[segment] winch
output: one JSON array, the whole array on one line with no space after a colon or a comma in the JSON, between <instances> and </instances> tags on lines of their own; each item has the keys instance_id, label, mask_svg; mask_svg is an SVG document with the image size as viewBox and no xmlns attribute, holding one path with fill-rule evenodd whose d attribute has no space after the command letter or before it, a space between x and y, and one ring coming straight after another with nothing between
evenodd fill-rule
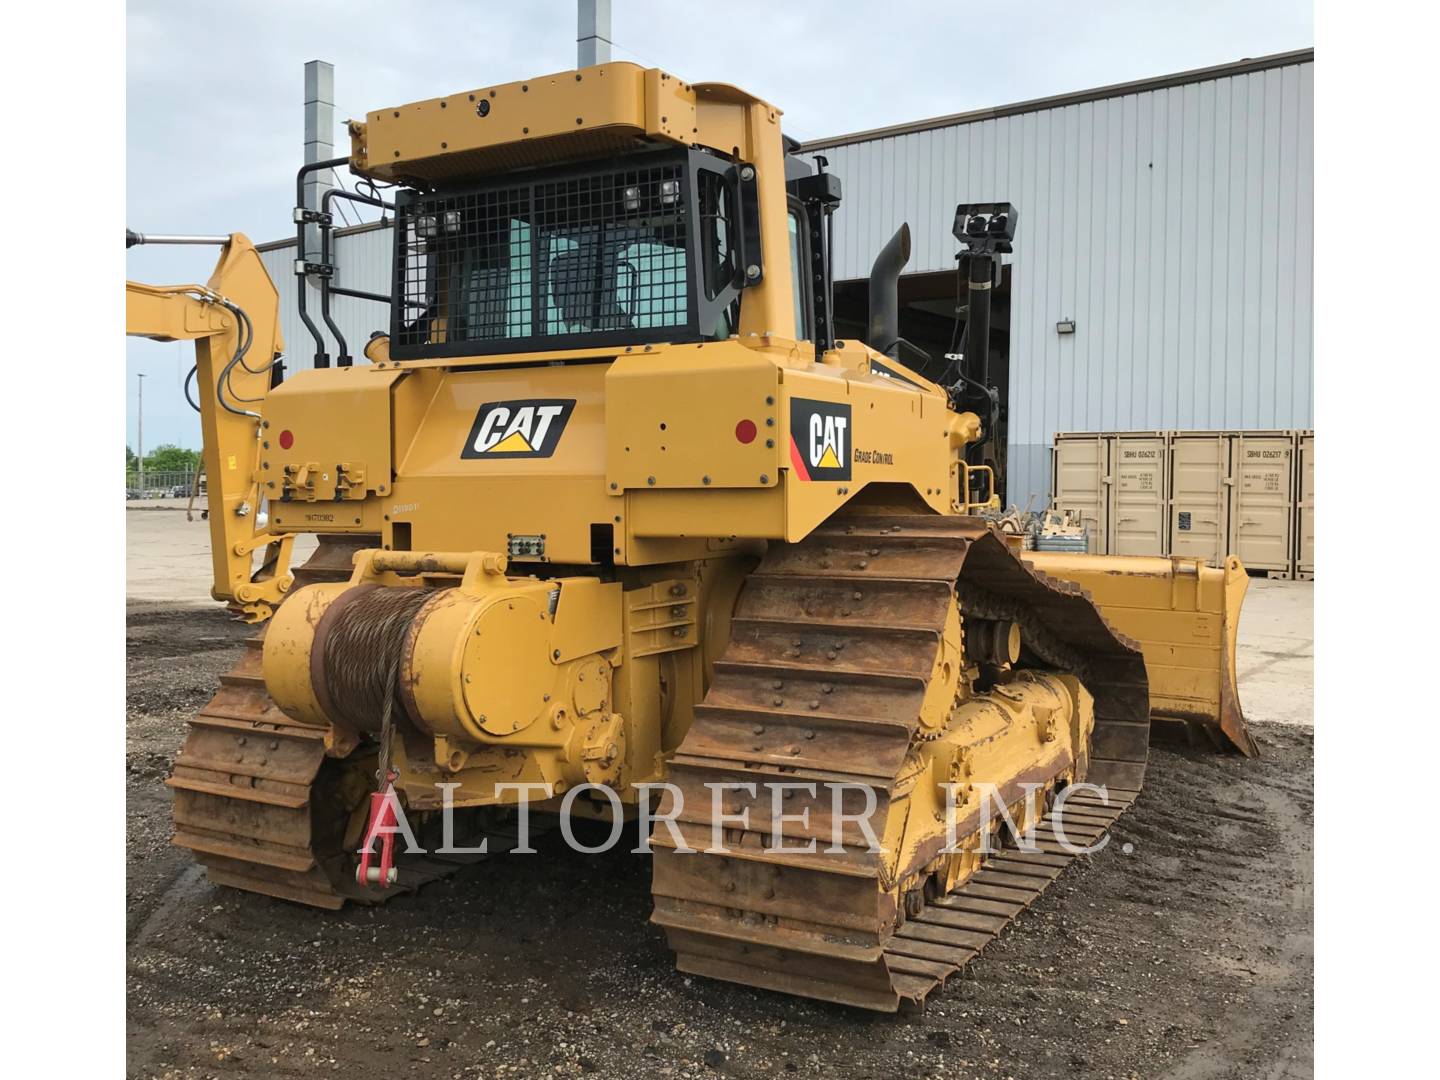
<instances>
[{"instance_id":1,"label":"winch","mask_svg":"<svg viewBox=\"0 0 1440 1080\"><path fill-rule=\"evenodd\" d=\"M460 799L471 806L493 799L494 781L548 783L559 793L578 782L617 783L624 768L625 727L613 709L612 676L621 634L620 585L586 577L506 577L507 557L492 553L450 553L360 551L350 582L308 585L278 610L264 642L263 669L266 686L278 706L295 721L333 730L337 744L351 745L362 736L380 734L388 696L391 712L433 743L428 754L402 740L393 748L400 772L431 771L439 782L461 781ZM428 802L422 793L411 805Z\"/></svg>"}]
</instances>

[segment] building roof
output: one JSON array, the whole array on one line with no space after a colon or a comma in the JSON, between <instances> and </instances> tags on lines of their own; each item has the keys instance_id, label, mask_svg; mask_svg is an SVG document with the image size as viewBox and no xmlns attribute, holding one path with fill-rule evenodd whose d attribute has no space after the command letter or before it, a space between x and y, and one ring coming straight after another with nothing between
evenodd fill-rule
<instances>
[{"instance_id":1,"label":"building roof","mask_svg":"<svg viewBox=\"0 0 1440 1080\"><path fill-rule=\"evenodd\" d=\"M1314 62L1314 51L1312 47L1150 78L980 109L807 141L800 146L802 152L880 139L929 130L966 124L1126 95L1202 82L1280 67Z\"/></svg>"}]
</instances>

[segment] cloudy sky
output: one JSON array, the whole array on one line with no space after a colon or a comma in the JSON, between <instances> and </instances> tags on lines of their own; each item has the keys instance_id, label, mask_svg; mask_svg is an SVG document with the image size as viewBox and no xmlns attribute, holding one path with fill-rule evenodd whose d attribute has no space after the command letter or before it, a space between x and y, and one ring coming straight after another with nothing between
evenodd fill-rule
<instances>
[{"instance_id":1,"label":"cloudy sky","mask_svg":"<svg viewBox=\"0 0 1440 1080\"><path fill-rule=\"evenodd\" d=\"M335 63L336 150L349 149L342 123L376 108L571 68L575 60L575 0L414 0L381 4L362 0L248 0L243 4L199 4L174 0L129 0L127 11L127 225L143 232L244 232L257 241L287 236L295 172L302 160L303 63L316 58ZM783 108L787 134L807 139L1054 94L1310 46L1315 42L1310 0L1012 0L1000 4L911 0L735 0L705 4L681 0L612 0L615 58L669 69L687 80L733 82ZM199 445L198 421L181 399L181 382L191 362L189 345L127 342L127 441L135 446L137 373L146 373L145 444ZM127 276L156 283L204 280L213 264L211 248L136 248L127 255Z\"/></svg>"}]
</instances>

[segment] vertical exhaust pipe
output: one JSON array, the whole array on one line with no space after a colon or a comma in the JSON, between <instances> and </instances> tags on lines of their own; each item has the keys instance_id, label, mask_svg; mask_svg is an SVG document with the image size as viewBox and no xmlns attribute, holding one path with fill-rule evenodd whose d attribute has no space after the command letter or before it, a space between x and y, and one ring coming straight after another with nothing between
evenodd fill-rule
<instances>
[{"instance_id":1,"label":"vertical exhaust pipe","mask_svg":"<svg viewBox=\"0 0 1440 1080\"><path fill-rule=\"evenodd\" d=\"M868 323L867 344L872 348L892 357L898 356L899 322L898 279L911 254L910 230L906 222L901 226L880 251L873 264L869 278Z\"/></svg>"}]
</instances>

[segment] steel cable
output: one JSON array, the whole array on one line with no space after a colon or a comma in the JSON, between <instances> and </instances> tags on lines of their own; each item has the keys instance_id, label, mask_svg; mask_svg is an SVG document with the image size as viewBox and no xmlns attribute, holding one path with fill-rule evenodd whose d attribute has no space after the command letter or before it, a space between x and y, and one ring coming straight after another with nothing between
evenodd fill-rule
<instances>
[{"instance_id":1,"label":"steel cable","mask_svg":"<svg viewBox=\"0 0 1440 1080\"><path fill-rule=\"evenodd\" d=\"M326 689L332 706L340 715L335 718L357 730L372 734L386 734L390 714L406 715L397 691L398 673L407 632L420 607L436 594L431 589L415 587L379 587L349 602L340 610L323 643L322 661Z\"/></svg>"}]
</instances>

